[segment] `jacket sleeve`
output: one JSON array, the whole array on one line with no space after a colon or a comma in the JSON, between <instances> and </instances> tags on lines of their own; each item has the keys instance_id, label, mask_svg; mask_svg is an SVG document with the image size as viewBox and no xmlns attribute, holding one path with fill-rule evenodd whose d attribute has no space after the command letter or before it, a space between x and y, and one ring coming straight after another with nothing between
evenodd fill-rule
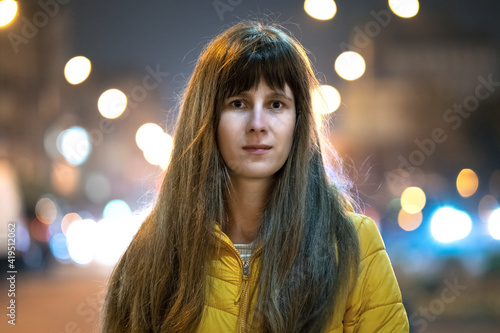
<instances>
[{"instance_id":1,"label":"jacket sleeve","mask_svg":"<svg viewBox=\"0 0 500 333\"><path fill-rule=\"evenodd\" d=\"M400 290L382 239L376 225L372 219L359 214L351 214L358 232L361 258L359 273L356 284L351 292L347 301L346 311L344 317L344 332L362 333L385 332L409 332L408 318L403 304Z\"/></svg>"}]
</instances>

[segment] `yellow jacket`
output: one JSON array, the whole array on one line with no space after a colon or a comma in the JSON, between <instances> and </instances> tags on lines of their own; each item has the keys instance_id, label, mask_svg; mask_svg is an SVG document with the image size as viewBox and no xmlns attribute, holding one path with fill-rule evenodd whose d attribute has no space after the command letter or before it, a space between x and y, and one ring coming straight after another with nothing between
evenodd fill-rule
<instances>
[{"instance_id":1,"label":"yellow jacket","mask_svg":"<svg viewBox=\"0 0 500 333\"><path fill-rule=\"evenodd\" d=\"M346 332L359 333L388 332L409 332L407 315L402 303L401 294L382 239L373 220L363 215L354 213L348 213L355 225L359 235L361 259L359 273L356 285L343 304L338 304L327 332L334 333ZM230 239L216 226L216 231L222 242L220 258L213 260L207 280L207 298L200 326L197 332L247 332L246 315L245 311L249 301L252 309L256 298L256 292L250 301L250 291L254 289L257 274L251 274L260 268L260 248L250 257L248 274L243 273L243 261Z\"/></svg>"}]
</instances>

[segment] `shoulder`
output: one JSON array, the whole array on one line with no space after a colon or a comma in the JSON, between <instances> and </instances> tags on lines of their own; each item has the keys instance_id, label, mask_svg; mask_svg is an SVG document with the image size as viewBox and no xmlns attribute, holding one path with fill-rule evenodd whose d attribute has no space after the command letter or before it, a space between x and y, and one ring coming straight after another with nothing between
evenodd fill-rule
<instances>
[{"instance_id":1,"label":"shoulder","mask_svg":"<svg viewBox=\"0 0 500 333\"><path fill-rule=\"evenodd\" d=\"M344 320L344 331L353 332L408 332L408 319L402 302L401 293L382 239L376 224L371 218L361 214L353 213L347 213L357 231L360 248L360 266L355 285L348 298Z\"/></svg>"},{"instance_id":2,"label":"shoulder","mask_svg":"<svg viewBox=\"0 0 500 333\"><path fill-rule=\"evenodd\" d=\"M357 232L360 245L360 259L362 260L369 257L374 254L381 251L385 251L385 245L379 231L377 226L373 219L369 217L362 214L352 212L348 212L347 215L352 222Z\"/></svg>"}]
</instances>

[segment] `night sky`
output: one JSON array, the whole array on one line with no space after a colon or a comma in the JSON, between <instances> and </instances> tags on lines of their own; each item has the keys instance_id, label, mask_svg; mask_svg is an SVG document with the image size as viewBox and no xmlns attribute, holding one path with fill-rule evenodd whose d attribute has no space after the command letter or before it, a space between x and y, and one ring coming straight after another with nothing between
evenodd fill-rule
<instances>
[{"instance_id":1,"label":"night sky","mask_svg":"<svg viewBox=\"0 0 500 333\"><path fill-rule=\"evenodd\" d=\"M311 58L317 71L325 75L326 83L335 85L340 79L333 70L334 59L341 53L340 43L349 41L350 34L356 26L363 28L367 21L374 20L369 11L389 10L387 1L375 0L337 1L337 14L332 20L318 21L308 16L303 9L303 1L278 1L218 0L232 8L219 15L212 0L198 1L107 1L87 0L70 2L67 6L72 12L73 26L69 35L71 39L70 48L71 55L83 55L92 60L94 69L119 70L126 68L143 69L147 66L159 65L161 69L170 73L170 83L174 92L179 92L194 68L194 64L204 45L218 33L241 19L263 18L281 23L293 33L311 53ZM466 31L473 33L484 33L494 35L496 40L500 40L500 30L497 13L500 13L500 1L491 0L469 1L443 0L445 1L420 1L420 12L415 19L429 15L436 15L454 21ZM405 20L394 16L392 20ZM232 7L229 3L238 4ZM168 96L173 92L165 92Z\"/></svg>"}]
</instances>

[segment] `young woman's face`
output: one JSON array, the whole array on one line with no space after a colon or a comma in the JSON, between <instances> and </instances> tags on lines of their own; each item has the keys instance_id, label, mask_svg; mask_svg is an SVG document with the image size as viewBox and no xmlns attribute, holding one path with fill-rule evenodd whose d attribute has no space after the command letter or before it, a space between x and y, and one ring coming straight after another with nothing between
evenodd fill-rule
<instances>
[{"instance_id":1,"label":"young woman's face","mask_svg":"<svg viewBox=\"0 0 500 333\"><path fill-rule=\"evenodd\" d=\"M231 177L240 177L253 179L268 178L277 172L284 164L289 154L292 145L296 116L294 96L287 84L284 90L273 90L266 84L265 80L261 79L258 86L229 98L224 101L223 107L217 133L217 144L224 160L230 170Z\"/></svg>"}]
</instances>

